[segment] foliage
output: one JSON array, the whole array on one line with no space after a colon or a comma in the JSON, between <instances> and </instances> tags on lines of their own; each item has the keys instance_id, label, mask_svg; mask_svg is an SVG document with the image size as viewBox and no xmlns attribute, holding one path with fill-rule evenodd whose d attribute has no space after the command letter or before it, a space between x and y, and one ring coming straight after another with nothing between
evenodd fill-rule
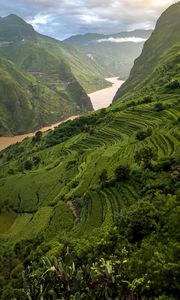
<instances>
[{"instance_id":1,"label":"foliage","mask_svg":"<svg viewBox=\"0 0 180 300\"><path fill-rule=\"evenodd\" d=\"M153 159L153 161L157 160L157 153L155 149L151 147L146 147L142 148L138 151L135 153L135 157L134 157L136 162L140 165L142 164L144 167L145 168L149 167L151 166L151 162Z\"/></svg>"},{"instance_id":2,"label":"foliage","mask_svg":"<svg viewBox=\"0 0 180 300\"><path fill-rule=\"evenodd\" d=\"M125 180L129 179L129 178L131 171L130 166L128 165L122 165L118 166L115 170L115 176L116 180Z\"/></svg>"},{"instance_id":3,"label":"foliage","mask_svg":"<svg viewBox=\"0 0 180 300\"><path fill-rule=\"evenodd\" d=\"M153 129L149 128L145 131L142 130L137 132L136 135L137 140L139 140L140 141L145 139L146 137L151 136L152 132L152 130Z\"/></svg>"}]
</instances>

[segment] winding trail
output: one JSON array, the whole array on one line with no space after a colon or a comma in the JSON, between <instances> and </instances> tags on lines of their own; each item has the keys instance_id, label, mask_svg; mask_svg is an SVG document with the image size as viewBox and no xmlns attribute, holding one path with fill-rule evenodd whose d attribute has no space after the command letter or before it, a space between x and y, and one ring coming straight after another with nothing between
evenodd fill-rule
<instances>
[{"instance_id":1,"label":"winding trail","mask_svg":"<svg viewBox=\"0 0 180 300\"><path fill-rule=\"evenodd\" d=\"M113 84L111 85L113 86L100 90L99 90L88 95L90 98L93 105L94 110L96 110L107 107L111 104L114 97L117 91L124 81L118 79L118 77L113 77L111 78L106 78L106 80ZM11 145L21 141L28 137L33 137L37 131L34 132L10 137L5 137L7 136L0 137L0 151L6 148ZM72 120L78 117L78 115L74 115L62 121L43 128L39 129L40 131L44 132L48 130L53 129L59 125L69 120Z\"/></svg>"}]
</instances>

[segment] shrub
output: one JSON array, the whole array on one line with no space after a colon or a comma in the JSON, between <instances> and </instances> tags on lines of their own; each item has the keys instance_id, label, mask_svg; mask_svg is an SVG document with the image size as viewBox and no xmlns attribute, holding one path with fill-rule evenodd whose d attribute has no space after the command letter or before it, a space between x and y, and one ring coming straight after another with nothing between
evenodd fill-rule
<instances>
[{"instance_id":1,"label":"shrub","mask_svg":"<svg viewBox=\"0 0 180 300\"><path fill-rule=\"evenodd\" d=\"M32 142L35 143L40 142L40 141L42 137L42 132L41 131L37 131L35 135L32 139Z\"/></svg>"},{"instance_id":2,"label":"shrub","mask_svg":"<svg viewBox=\"0 0 180 300\"><path fill-rule=\"evenodd\" d=\"M33 166L33 164L30 160L26 160L28 161L25 161L24 165L24 169L27 170L31 170Z\"/></svg>"},{"instance_id":3,"label":"shrub","mask_svg":"<svg viewBox=\"0 0 180 300\"><path fill-rule=\"evenodd\" d=\"M165 108L162 103L156 103L154 107L157 112L164 110Z\"/></svg>"},{"instance_id":4,"label":"shrub","mask_svg":"<svg viewBox=\"0 0 180 300\"><path fill-rule=\"evenodd\" d=\"M116 180L127 180L130 176L131 170L129 165L122 165L118 166L115 170L115 176Z\"/></svg>"},{"instance_id":5,"label":"shrub","mask_svg":"<svg viewBox=\"0 0 180 300\"><path fill-rule=\"evenodd\" d=\"M142 130L137 132L136 135L136 139L140 141L144 140L146 137L151 136L152 132L151 128L149 128L145 131Z\"/></svg>"},{"instance_id":6,"label":"shrub","mask_svg":"<svg viewBox=\"0 0 180 300\"><path fill-rule=\"evenodd\" d=\"M150 96L145 96L141 102L143 104L147 104L152 102L152 97Z\"/></svg>"},{"instance_id":7,"label":"shrub","mask_svg":"<svg viewBox=\"0 0 180 300\"><path fill-rule=\"evenodd\" d=\"M149 147L145 147L136 152L134 158L136 162L140 165L143 164L144 168L150 167L151 165L151 160L157 160L157 151L153 148Z\"/></svg>"},{"instance_id":8,"label":"shrub","mask_svg":"<svg viewBox=\"0 0 180 300\"><path fill-rule=\"evenodd\" d=\"M35 166L39 164L41 162L41 158L37 156L33 157L33 163Z\"/></svg>"},{"instance_id":9,"label":"shrub","mask_svg":"<svg viewBox=\"0 0 180 300\"><path fill-rule=\"evenodd\" d=\"M180 88L180 82L177 80L173 80L167 84L166 87L166 88L171 89L175 89Z\"/></svg>"},{"instance_id":10,"label":"shrub","mask_svg":"<svg viewBox=\"0 0 180 300\"><path fill-rule=\"evenodd\" d=\"M107 170L105 169L103 169L99 177L100 181L100 182L104 182L107 181L108 175L107 174Z\"/></svg>"}]
</instances>

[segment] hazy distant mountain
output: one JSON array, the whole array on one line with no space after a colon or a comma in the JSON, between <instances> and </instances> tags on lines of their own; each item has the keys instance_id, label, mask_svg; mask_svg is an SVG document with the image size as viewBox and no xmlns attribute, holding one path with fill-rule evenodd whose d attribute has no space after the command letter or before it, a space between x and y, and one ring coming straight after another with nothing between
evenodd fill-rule
<instances>
[{"instance_id":1,"label":"hazy distant mountain","mask_svg":"<svg viewBox=\"0 0 180 300\"><path fill-rule=\"evenodd\" d=\"M82 86L87 92L92 92L108 85L104 78L109 75L107 70L102 67L88 57L82 52L69 45L63 43L59 41L49 37L40 34L36 32L32 26L19 17L12 14L8 16L0 19L0 37L1 47L3 43L7 47L8 43L11 43L12 48L12 42L17 43L21 45L25 43L30 42L37 45L41 45L54 55L70 65L73 74ZM14 46L15 49L15 43Z\"/></svg>"},{"instance_id":2,"label":"hazy distant mountain","mask_svg":"<svg viewBox=\"0 0 180 300\"><path fill-rule=\"evenodd\" d=\"M122 77L127 77L133 65L135 58L139 56L142 50L144 42L148 39L152 32L152 30L135 30L130 32L122 32L110 35L90 33L89 34L73 36L65 40L66 43L73 45L84 51L92 60L97 62L113 74Z\"/></svg>"}]
</instances>

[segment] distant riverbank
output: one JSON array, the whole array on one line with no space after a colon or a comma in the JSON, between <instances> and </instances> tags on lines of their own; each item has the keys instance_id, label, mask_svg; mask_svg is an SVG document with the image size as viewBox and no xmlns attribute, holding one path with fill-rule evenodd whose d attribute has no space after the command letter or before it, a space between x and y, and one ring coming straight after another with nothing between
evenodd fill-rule
<instances>
[{"instance_id":1,"label":"distant riverbank","mask_svg":"<svg viewBox=\"0 0 180 300\"><path fill-rule=\"evenodd\" d=\"M114 97L117 91L124 82L124 81L118 79L118 77L114 77L110 78L106 78L106 80L112 83L112 86L101 90L99 90L88 95L90 98L93 105L94 110L96 110L107 107L111 104Z\"/></svg>"},{"instance_id":2,"label":"distant riverbank","mask_svg":"<svg viewBox=\"0 0 180 300\"><path fill-rule=\"evenodd\" d=\"M94 110L96 110L107 107L111 104L114 97L117 91L124 81L118 79L118 77L114 77L110 78L106 78L106 80L112 83L112 86L101 90L99 90L93 93L89 94L89 96L93 105ZM0 150L2 150L11 145L21 141L28 137L33 137L37 131L36 132L19 135L11 137L0 137ZM73 120L79 116L74 115L58 123L53 124L50 126L44 127L38 130L44 132L50 129L53 129L59 125L69 120Z\"/></svg>"},{"instance_id":3,"label":"distant riverbank","mask_svg":"<svg viewBox=\"0 0 180 300\"><path fill-rule=\"evenodd\" d=\"M32 133L21 134L23 135L18 135L10 137L0 137L0 150L2 150L9 146L13 144L17 144L15 143L20 142L23 140L28 137L33 137L37 131L34 132ZM78 117L77 115L74 115L62 121L40 129L38 131L40 131L44 132L51 129L51 130L58 126L59 125L69 120L72 120Z\"/></svg>"}]
</instances>

